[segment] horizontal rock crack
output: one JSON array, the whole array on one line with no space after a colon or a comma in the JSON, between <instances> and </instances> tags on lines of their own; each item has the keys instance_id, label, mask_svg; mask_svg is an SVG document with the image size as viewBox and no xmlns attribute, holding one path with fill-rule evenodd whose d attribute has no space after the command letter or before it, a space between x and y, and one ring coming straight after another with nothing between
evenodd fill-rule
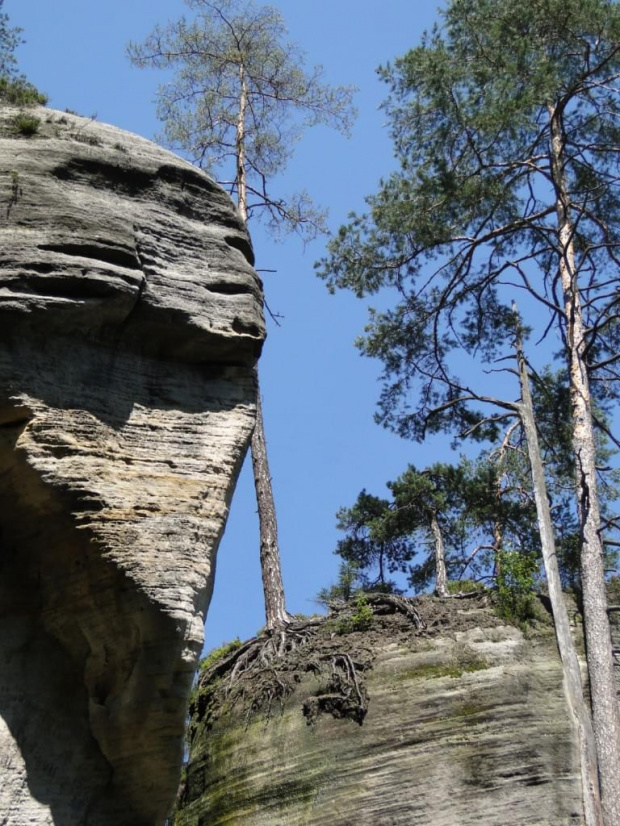
<instances>
[{"instance_id":1,"label":"horizontal rock crack","mask_svg":"<svg viewBox=\"0 0 620 826\"><path fill-rule=\"evenodd\" d=\"M132 269L141 269L141 264L135 252L130 251L117 247L104 246L89 244L81 244L62 243L58 244L47 244L39 245L39 250L46 251L56 252L70 256L76 256L87 258L114 265Z\"/></svg>"}]
</instances>

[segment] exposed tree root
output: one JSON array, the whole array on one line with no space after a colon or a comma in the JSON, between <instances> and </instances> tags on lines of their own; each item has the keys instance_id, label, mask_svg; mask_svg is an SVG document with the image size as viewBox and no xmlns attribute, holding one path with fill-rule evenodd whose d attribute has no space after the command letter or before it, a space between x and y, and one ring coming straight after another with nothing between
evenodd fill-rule
<instances>
[{"instance_id":1,"label":"exposed tree root","mask_svg":"<svg viewBox=\"0 0 620 826\"><path fill-rule=\"evenodd\" d=\"M260 713L269 719L277 707L283 710L285 702L296 686L312 673L319 685L303 703L302 711L311 725L322 712L338 718L348 718L362 724L368 708L368 697L365 685L365 672L372 667L372 655L360 641L360 632L354 635L339 635L335 629L339 621L353 615L356 607L344 603L332 606L330 616L305 620L257 636L214 663L201 673L195 697L190 706L191 721L189 735L191 741L199 724L208 727L227 710L242 706L248 726L256 714ZM399 613L408 618L419 631L427 627L412 601L396 595L369 593L365 598L373 613L379 615Z\"/></svg>"},{"instance_id":2,"label":"exposed tree root","mask_svg":"<svg viewBox=\"0 0 620 826\"><path fill-rule=\"evenodd\" d=\"M313 724L321 713L328 713L337 718L348 717L361 725L368 710L368 697L365 686L359 678L360 663L356 664L347 653L342 653L331 658L331 673L325 685L314 695L307 698L302 707L303 713L309 725Z\"/></svg>"},{"instance_id":3,"label":"exposed tree root","mask_svg":"<svg viewBox=\"0 0 620 826\"><path fill-rule=\"evenodd\" d=\"M365 595L366 600L376 614L399 612L409 618L418 629L422 630L426 628L426 624L410 599L400 596L392 594L370 593Z\"/></svg>"}]
</instances>

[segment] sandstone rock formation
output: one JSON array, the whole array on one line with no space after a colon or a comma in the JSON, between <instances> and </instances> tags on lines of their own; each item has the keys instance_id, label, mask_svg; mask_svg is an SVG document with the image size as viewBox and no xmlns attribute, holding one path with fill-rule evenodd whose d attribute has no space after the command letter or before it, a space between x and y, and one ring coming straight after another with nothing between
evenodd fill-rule
<instances>
[{"instance_id":1,"label":"sandstone rock formation","mask_svg":"<svg viewBox=\"0 0 620 826\"><path fill-rule=\"evenodd\" d=\"M41 120L35 135L24 136L17 108L1 107L0 122L0 822L8 826L51 824L58 826L161 826L175 795L181 758L186 701L203 637L203 624L212 586L216 552L237 474L253 427L255 396L253 369L263 337L260 282L253 270L250 243L230 199L204 174L146 140L84 118L43 109L28 112Z\"/></svg>"},{"instance_id":2,"label":"sandstone rock formation","mask_svg":"<svg viewBox=\"0 0 620 826\"><path fill-rule=\"evenodd\" d=\"M193 704L193 743L175 826L242 824L246 826L541 826L563 826L582 823L578 746L565 699L562 671L550 622L542 621L527 637L517 628L504 624L481 599L442 601L426 596L418 605L428 628L418 631L403 616L376 616L369 631L342 634L332 620L315 629L305 644L265 667L247 670L242 692L232 693L234 666L205 687ZM355 700L357 686L345 685L345 655L355 665L361 693L369 698L363 721L337 699L343 692ZM219 686L226 685L228 701L222 708Z\"/></svg>"}]
</instances>

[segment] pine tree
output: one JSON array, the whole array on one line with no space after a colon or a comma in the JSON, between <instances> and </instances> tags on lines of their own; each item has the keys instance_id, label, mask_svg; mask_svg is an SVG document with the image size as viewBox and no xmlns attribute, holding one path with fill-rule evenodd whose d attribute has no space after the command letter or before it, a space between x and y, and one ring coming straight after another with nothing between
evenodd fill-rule
<instances>
[{"instance_id":1,"label":"pine tree","mask_svg":"<svg viewBox=\"0 0 620 826\"><path fill-rule=\"evenodd\" d=\"M620 175L617 162L620 139L620 6L606 0L454 0L447 5L443 26L425 37L423 44L380 72L392 90L386 106L400 167L368 201L369 214L354 217L333 241L321 272L332 288L345 287L363 295L389 285L398 291L394 309L373 315L361 349L385 362L385 383L380 404L380 420L403 435L421 438L430 430L475 427L479 436L494 437L509 408L496 398L497 412L483 417L474 406L494 400L457 374L457 352L487 362L512 356L514 318L509 299L518 291L535 313L525 313L543 340L555 334L565 360L571 408L570 426L579 518L581 575L588 665L605 826L620 825L620 719L613 681L613 665L605 588L601 518L596 461L596 408L590 386L610 365L619 283ZM412 391L420 403L410 407Z\"/></svg>"},{"instance_id":2,"label":"pine tree","mask_svg":"<svg viewBox=\"0 0 620 826\"><path fill-rule=\"evenodd\" d=\"M236 199L245 225L255 218L264 219L272 232L295 231L307 241L325 230L323 213L314 206L306 192L285 198L272 194L270 183L286 166L294 145L305 129L321 123L347 133L352 117L352 88L325 85L320 67L306 71L304 53L289 40L282 16L275 7L256 5L250 0L185 0L186 4L199 12L193 20L182 19L155 29L143 44L129 44L129 55L135 66L174 69L173 79L158 89L158 115L164 123L166 142L187 152L194 162L215 173ZM257 372L257 417L251 447L259 519L261 564L265 597L267 628L276 629L291 621L285 606L277 532L277 521L266 444Z\"/></svg>"}]
</instances>

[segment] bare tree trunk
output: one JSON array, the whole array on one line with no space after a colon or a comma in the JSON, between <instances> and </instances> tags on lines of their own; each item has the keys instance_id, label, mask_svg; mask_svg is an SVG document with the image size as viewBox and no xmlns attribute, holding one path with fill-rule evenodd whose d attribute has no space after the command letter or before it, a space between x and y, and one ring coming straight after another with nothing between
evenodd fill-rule
<instances>
[{"instance_id":1,"label":"bare tree trunk","mask_svg":"<svg viewBox=\"0 0 620 826\"><path fill-rule=\"evenodd\" d=\"M613 679L613 661L610 628L608 619L596 467L592 406L585 357L586 344L583 318L575 268L574 230L570 213L571 206L563 160L564 140L561 110L550 107L552 175L556 193L558 239L560 248L559 271L566 315L572 415L572 436L578 481L582 543L581 552L581 571L586 649L591 693L594 729L597 749L603 812L606 826L620 826L620 714Z\"/></svg>"},{"instance_id":2,"label":"bare tree trunk","mask_svg":"<svg viewBox=\"0 0 620 826\"><path fill-rule=\"evenodd\" d=\"M256 423L251 442L251 453L258 509L260 536L260 557L265 601L266 623L269 630L281 628L290 623L291 618L286 609L277 535L277 524L274 499L268 462L264 430L260 392L258 387L256 417Z\"/></svg>"},{"instance_id":3,"label":"bare tree trunk","mask_svg":"<svg viewBox=\"0 0 620 826\"><path fill-rule=\"evenodd\" d=\"M567 699L577 729L579 742L584 813L585 826L601 826L603 822L599 789L596 748L591 718L584 697L579 663L570 629L567 611L563 596L555 546L554 534L543 463L541 458L526 361L523 352L520 333L517 329L517 348L518 368L521 391L521 402L519 410L528 449L545 571L554 620L556 637L563 668Z\"/></svg>"},{"instance_id":4,"label":"bare tree trunk","mask_svg":"<svg viewBox=\"0 0 620 826\"><path fill-rule=\"evenodd\" d=\"M497 464L498 470L495 482L495 498L499 512L501 509L503 494L502 484L503 474L499 472L509 445L511 437L518 423L513 422L507 430L505 434L501 445L498 452L498 459ZM501 573L501 558L500 554L503 547L503 526L497 517L493 524L493 542L494 564L493 574L497 581Z\"/></svg>"},{"instance_id":5,"label":"bare tree trunk","mask_svg":"<svg viewBox=\"0 0 620 826\"><path fill-rule=\"evenodd\" d=\"M265 602L266 626L271 630L281 628L290 623L291 618L286 609L277 534L277 522L271 477L269 469L262 411L262 406L257 368L256 373L257 383L256 421L251 443L251 453L259 520L261 569ZM247 227L248 215L245 153L245 123L248 101L245 67L240 60L240 93L236 135L236 179L238 198L238 207L242 218Z\"/></svg>"},{"instance_id":6,"label":"bare tree trunk","mask_svg":"<svg viewBox=\"0 0 620 826\"><path fill-rule=\"evenodd\" d=\"M435 595L442 597L446 597L450 595L447 587L447 577L445 561L445 552L442 533L435 512L431 517L431 530L433 535L436 574Z\"/></svg>"},{"instance_id":7,"label":"bare tree trunk","mask_svg":"<svg viewBox=\"0 0 620 826\"><path fill-rule=\"evenodd\" d=\"M247 110L247 88L245 74L245 68L241 60L239 68L240 78L240 88L239 107L237 119L236 138L236 178L238 201L238 207L242 218L246 227L248 220L247 188L246 177L245 148L245 121Z\"/></svg>"}]
</instances>

